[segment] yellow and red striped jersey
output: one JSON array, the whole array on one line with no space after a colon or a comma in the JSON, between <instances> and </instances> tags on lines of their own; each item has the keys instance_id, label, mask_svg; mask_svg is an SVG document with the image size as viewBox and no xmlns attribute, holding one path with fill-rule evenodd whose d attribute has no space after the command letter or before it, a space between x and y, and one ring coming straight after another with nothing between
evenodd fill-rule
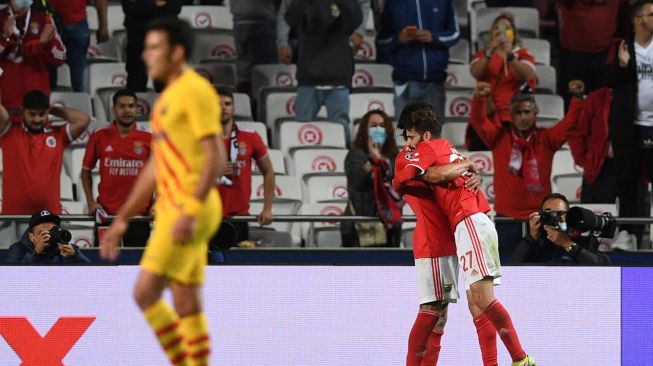
<instances>
[{"instance_id":1,"label":"yellow and red striped jersey","mask_svg":"<svg viewBox=\"0 0 653 366\"><path fill-rule=\"evenodd\" d=\"M204 137L222 135L220 120L221 109L216 91L208 81L193 70L187 70L172 83L166 87L153 109L152 116L153 141L152 150L156 169L157 209L166 211L178 207L188 196L193 195L200 178L202 168L206 158L200 142Z\"/></svg>"}]
</instances>

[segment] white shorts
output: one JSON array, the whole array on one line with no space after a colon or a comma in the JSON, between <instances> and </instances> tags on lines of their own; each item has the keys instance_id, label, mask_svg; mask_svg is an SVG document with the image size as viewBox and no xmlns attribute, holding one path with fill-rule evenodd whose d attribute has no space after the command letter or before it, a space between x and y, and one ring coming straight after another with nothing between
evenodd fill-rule
<instances>
[{"instance_id":1,"label":"white shorts","mask_svg":"<svg viewBox=\"0 0 653 366\"><path fill-rule=\"evenodd\" d=\"M444 301L448 303L455 303L459 297L457 281L458 277L458 266L456 256L447 256L435 258L419 258L415 259L415 264L417 279L420 304L424 304L439 301Z\"/></svg>"},{"instance_id":2,"label":"white shorts","mask_svg":"<svg viewBox=\"0 0 653 366\"><path fill-rule=\"evenodd\" d=\"M470 285L486 277L493 277L495 285L500 284L499 277L501 277L501 268L498 247L498 235L494 224L485 213L476 213L466 218L458 224L454 233L457 250L458 259L463 272L466 288L469 289Z\"/></svg>"}]
</instances>

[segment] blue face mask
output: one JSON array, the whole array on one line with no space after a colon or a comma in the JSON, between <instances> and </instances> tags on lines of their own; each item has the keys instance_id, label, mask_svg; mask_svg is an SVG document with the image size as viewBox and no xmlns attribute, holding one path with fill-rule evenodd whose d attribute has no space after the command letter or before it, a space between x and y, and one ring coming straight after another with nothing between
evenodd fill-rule
<instances>
[{"instance_id":1,"label":"blue face mask","mask_svg":"<svg viewBox=\"0 0 653 366\"><path fill-rule=\"evenodd\" d=\"M33 3L33 0L14 0L14 4L17 9L21 10L25 10L31 7Z\"/></svg>"},{"instance_id":2,"label":"blue face mask","mask_svg":"<svg viewBox=\"0 0 653 366\"><path fill-rule=\"evenodd\" d=\"M380 126L376 126L378 127L372 127L368 129L368 134L374 144L380 145L384 144L387 138L387 135L384 127Z\"/></svg>"},{"instance_id":3,"label":"blue face mask","mask_svg":"<svg viewBox=\"0 0 653 366\"><path fill-rule=\"evenodd\" d=\"M560 222L559 225L559 227L562 231L567 232L568 228L566 222Z\"/></svg>"}]
</instances>

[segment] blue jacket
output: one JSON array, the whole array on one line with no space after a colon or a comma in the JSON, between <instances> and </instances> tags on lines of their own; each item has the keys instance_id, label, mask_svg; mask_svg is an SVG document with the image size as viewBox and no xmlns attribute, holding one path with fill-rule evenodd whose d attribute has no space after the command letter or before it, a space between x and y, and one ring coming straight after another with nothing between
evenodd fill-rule
<instances>
[{"instance_id":1,"label":"blue jacket","mask_svg":"<svg viewBox=\"0 0 653 366\"><path fill-rule=\"evenodd\" d=\"M452 0L387 0L385 4L381 18L381 27L378 39L380 49L391 61L393 68L393 79L398 82L415 81L442 82L446 79L446 71L449 60L449 48L456 44L461 36L454 7ZM399 39L399 33L407 26L415 26L419 29L430 30L433 36L431 44L412 42L408 44L400 44Z\"/></svg>"},{"instance_id":2,"label":"blue jacket","mask_svg":"<svg viewBox=\"0 0 653 366\"><path fill-rule=\"evenodd\" d=\"M11 245L8 252L6 263L11 264L62 264L85 263L90 263L90 261L74 244L75 255L71 257L64 257L59 254L52 256L41 254L36 254L34 244L29 240L28 229L23 235L20 241Z\"/></svg>"}]
</instances>

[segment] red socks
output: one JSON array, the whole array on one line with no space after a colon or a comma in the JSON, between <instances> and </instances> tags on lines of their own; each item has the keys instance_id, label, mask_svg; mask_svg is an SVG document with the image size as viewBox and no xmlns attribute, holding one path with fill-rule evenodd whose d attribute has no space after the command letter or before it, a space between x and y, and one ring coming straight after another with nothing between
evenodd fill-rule
<instances>
[{"instance_id":1,"label":"red socks","mask_svg":"<svg viewBox=\"0 0 653 366\"><path fill-rule=\"evenodd\" d=\"M406 366L419 366L424 356L429 338L436 323L440 316L440 312L424 309L420 309L409 336L408 345L408 351L407 355Z\"/></svg>"},{"instance_id":2,"label":"red socks","mask_svg":"<svg viewBox=\"0 0 653 366\"><path fill-rule=\"evenodd\" d=\"M441 339L443 334L443 330L439 329L433 329L428 339L425 350L424 355L420 364L422 366L432 366L436 365L439 357L439 353L441 348Z\"/></svg>"},{"instance_id":3,"label":"red socks","mask_svg":"<svg viewBox=\"0 0 653 366\"><path fill-rule=\"evenodd\" d=\"M484 313L492 324L493 324L506 348L510 354L513 362L519 361L526 357L526 355L522 348L517 334L515 330L509 314L497 299L496 299L490 303L484 311Z\"/></svg>"},{"instance_id":4,"label":"red socks","mask_svg":"<svg viewBox=\"0 0 653 366\"><path fill-rule=\"evenodd\" d=\"M483 313L473 319L476 330L478 335L478 339L481 351L483 363L483 366L498 366L496 342L496 335L497 331L486 315Z\"/></svg>"}]
</instances>

